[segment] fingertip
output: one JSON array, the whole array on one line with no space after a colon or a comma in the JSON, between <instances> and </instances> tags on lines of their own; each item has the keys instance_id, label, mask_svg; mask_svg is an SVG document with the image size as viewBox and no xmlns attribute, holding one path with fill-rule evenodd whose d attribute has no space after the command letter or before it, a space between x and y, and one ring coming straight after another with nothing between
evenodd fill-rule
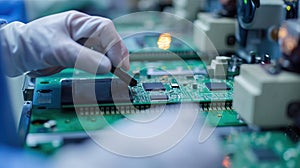
<instances>
[{"instance_id":1,"label":"fingertip","mask_svg":"<svg viewBox=\"0 0 300 168\"><path fill-rule=\"evenodd\" d=\"M104 74L109 73L112 67L112 64L109 58L108 58L104 55L103 54L88 48L80 45L76 43L74 43L75 47L77 47L77 53L75 49L73 50L69 50L69 56L72 55L76 57L75 62L71 65L68 67L72 67L83 70L92 74Z\"/></svg>"},{"instance_id":2,"label":"fingertip","mask_svg":"<svg viewBox=\"0 0 300 168\"><path fill-rule=\"evenodd\" d=\"M112 67L112 63L111 62L108 58L104 57L102 57L101 60L100 65L99 65L96 73L99 74L105 74L110 72Z\"/></svg>"},{"instance_id":3,"label":"fingertip","mask_svg":"<svg viewBox=\"0 0 300 168\"><path fill-rule=\"evenodd\" d=\"M29 71L31 72L27 73L27 75L33 78L35 78L44 76L48 76L61 72L64 68L65 70L65 67L57 66L56 67L52 67L44 69Z\"/></svg>"},{"instance_id":4,"label":"fingertip","mask_svg":"<svg viewBox=\"0 0 300 168\"><path fill-rule=\"evenodd\" d=\"M127 48L123 42L124 41L120 41L116 43L107 53L108 58L110 59L113 65L117 67L121 67L125 70L128 71L130 68L129 53Z\"/></svg>"},{"instance_id":5,"label":"fingertip","mask_svg":"<svg viewBox=\"0 0 300 168\"><path fill-rule=\"evenodd\" d=\"M122 49L123 50L125 50L121 53L123 54L122 57L123 57L122 64L123 69L127 71L130 69L130 65L129 52L127 48L123 42L121 42L122 44L121 43Z\"/></svg>"},{"instance_id":6,"label":"fingertip","mask_svg":"<svg viewBox=\"0 0 300 168\"><path fill-rule=\"evenodd\" d=\"M89 54L89 58L87 55L85 60L86 66L84 67L80 67L84 70L93 74L105 74L110 72L112 67L112 63L111 62L107 57L102 54L92 50L90 52L94 53L90 55Z\"/></svg>"},{"instance_id":7,"label":"fingertip","mask_svg":"<svg viewBox=\"0 0 300 168\"><path fill-rule=\"evenodd\" d=\"M127 48L125 47L121 47L121 52L119 53L121 53L120 57L121 61L119 62L119 66L123 69L127 71L130 69L129 53Z\"/></svg>"},{"instance_id":8,"label":"fingertip","mask_svg":"<svg viewBox=\"0 0 300 168\"><path fill-rule=\"evenodd\" d=\"M122 62L122 68L127 71L131 70L130 69L129 55L129 54L126 56L125 56Z\"/></svg>"}]
</instances>

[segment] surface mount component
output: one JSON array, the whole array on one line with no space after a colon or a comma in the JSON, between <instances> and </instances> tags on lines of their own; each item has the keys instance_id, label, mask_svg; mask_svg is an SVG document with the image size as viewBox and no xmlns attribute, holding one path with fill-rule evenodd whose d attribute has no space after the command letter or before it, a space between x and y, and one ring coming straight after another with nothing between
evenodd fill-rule
<instances>
[{"instance_id":1,"label":"surface mount component","mask_svg":"<svg viewBox=\"0 0 300 168\"><path fill-rule=\"evenodd\" d=\"M270 148L264 148L252 147L252 151L258 161L262 162L264 161L268 162L273 161L277 161L281 158Z\"/></svg>"},{"instance_id":2,"label":"surface mount component","mask_svg":"<svg viewBox=\"0 0 300 168\"><path fill-rule=\"evenodd\" d=\"M93 79L75 80L61 80L61 105L70 105L74 104L73 100L76 100L76 103L81 104L94 104L98 103L98 104L122 102L131 102L133 98L130 92L129 93L128 85L119 79L103 78L105 79L99 79L91 80Z\"/></svg>"},{"instance_id":3,"label":"surface mount component","mask_svg":"<svg viewBox=\"0 0 300 168\"><path fill-rule=\"evenodd\" d=\"M145 91L162 91L166 90L165 85L164 87L163 83L159 82L155 82L151 83L143 83L143 87Z\"/></svg>"},{"instance_id":4,"label":"surface mount component","mask_svg":"<svg viewBox=\"0 0 300 168\"><path fill-rule=\"evenodd\" d=\"M230 90L230 87L225 84L227 83L219 82L207 82L209 83L205 83L206 87L211 91L215 91L226 90Z\"/></svg>"},{"instance_id":5,"label":"surface mount component","mask_svg":"<svg viewBox=\"0 0 300 168\"><path fill-rule=\"evenodd\" d=\"M179 84L177 83L171 83L171 87L174 88L179 88Z\"/></svg>"},{"instance_id":6,"label":"surface mount component","mask_svg":"<svg viewBox=\"0 0 300 168\"><path fill-rule=\"evenodd\" d=\"M159 94L161 95L150 95L150 99L153 100L161 101L168 100L168 96L164 94Z\"/></svg>"}]
</instances>

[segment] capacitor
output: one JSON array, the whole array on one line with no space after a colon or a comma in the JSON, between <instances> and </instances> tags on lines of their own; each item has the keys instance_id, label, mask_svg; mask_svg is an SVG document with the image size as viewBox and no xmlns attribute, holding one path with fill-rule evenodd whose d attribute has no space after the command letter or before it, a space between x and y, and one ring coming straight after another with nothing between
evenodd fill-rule
<instances>
[{"instance_id":1,"label":"capacitor","mask_svg":"<svg viewBox=\"0 0 300 168\"><path fill-rule=\"evenodd\" d=\"M262 64L270 64L271 62L270 56L267 54L265 54L263 58Z\"/></svg>"},{"instance_id":2,"label":"capacitor","mask_svg":"<svg viewBox=\"0 0 300 168\"><path fill-rule=\"evenodd\" d=\"M251 64L255 64L256 62L256 53L254 51L250 51L249 55L250 53L250 62Z\"/></svg>"},{"instance_id":3,"label":"capacitor","mask_svg":"<svg viewBox=\"0 0 300 168\"><path fill-rule=\"evenodd\" d=\"M197 83L193 83L192 86L193 89L198 89L198 87Z\"/></svg>"},{"instance_id":4,"label":"capacitor","mask_svg":"<svg viewBox=\"0 0 300 168\"><path fill-rule=\"evenodd\" d=\"M50 120L48 121L42 125L46 128L55 128L57 124L58 123L54 120Z\"/></svg>"}]
</instances>

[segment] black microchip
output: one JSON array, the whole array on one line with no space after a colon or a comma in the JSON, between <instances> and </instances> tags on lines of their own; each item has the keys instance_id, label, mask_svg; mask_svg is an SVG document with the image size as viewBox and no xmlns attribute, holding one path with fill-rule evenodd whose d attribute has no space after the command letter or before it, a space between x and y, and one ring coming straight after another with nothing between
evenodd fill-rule
<instances>
[{"instance_id":1,"label":"black microchip","mask_svg":"<svg viewBox=\"0 0 300 168\"><path fill-rule=\"evenodd\" d=\"M133 100L132 96L128 88L128 85L119 79L112 79L108 78L104 79L100 79L92 80L88 79L84 80L61 80L61 105L70 105L74 104L73 100L76 100L76 103L81 104L92 104L96 103L101 104L107 103L130 102ZM93 88L94 86L95 90L90 90Z\"/></svg>"},{"instance_id":2,"label":"black microchip","mask_svg":"<svg viewBox=\"0 0 300 168\"><path fill-rule=\"evenodd\" d=\"M151 83L143 83L143 86L144 90L149 91L158 91L162 90L162 91L166 90L166 89L162 83L160 82L155 82Z\"/></svg>"},{"instance_id":3,"label":"black microchip","mask_svg":"<svg viewBox=\"0 0 300 168\"><path fill-rule=\"evenodd\" d=\"M164 94L160 94L162 95L150 95L150 99L153 100L168 100L168 96Z\"/></svg>"},{"instance_id":4,"label":"black microchip","mask_svg":"<svg viewBox=\"0 0 300 168\"><path fill-rule=\"evenodd\" d=\"M264 148L252 147L252 151L254 154L257 160L261 162L264 161L277 161L281 158L274 152L274 150L268 148Z\"/></svg>"},{"instance_id":5,"label":"black microchip","mask_svg":"<svg viewBox=\"0 0 300 168\"><path fill-rule=\"evenodd\" d=\"M230 88L226 83L220 82L207 82L209 83L205 83L206 87L211 91L215 91L226 90L230 90Z\"/></svg>"}]
</instances>

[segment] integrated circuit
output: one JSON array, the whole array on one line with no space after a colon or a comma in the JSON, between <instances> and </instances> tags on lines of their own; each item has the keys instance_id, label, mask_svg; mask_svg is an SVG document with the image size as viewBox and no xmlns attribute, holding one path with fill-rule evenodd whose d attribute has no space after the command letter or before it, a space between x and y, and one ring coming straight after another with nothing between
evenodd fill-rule
<instances>
[{"instance_id":1,"label":"integrated circuit","mask_svg":"<svg viewBox=\"0 0 300 168\"><path fill-rule=\"evenodd\" d=\"M128 88L128 85L119 79L113 79L107 78L103 79L89 80L90 79L83 80L62 80L61 85L61 105L70 105L74 104L73 100L76 100L76 103L81 104L93 104L97 103L100 104L111 103L115 103L132 102L133 98ZM90 90L90 88L94 88L94 90Z\"/></svg>"},{"instance_id":2,"label":"integrated circuit","mask_svg":"<svg viewBox=\"0 0 300 168\"><path fill-rule=\"evenodd\" d=\"M205 83L206 87L211 91L217 91L226 90L230 90L230 88L226 83L220 82L209 82Z\"/></svg>"},{"instance_id":3,"label":"integrated circuit","mask_svg":"<svg viewBox=\"0 0 300 168\"><path fill-rule=\"evenodd\" d=\"M143 83L143 87L145 91L162 91L166 90L165 85L164 87L163 83L159 82L155 82L151 83Z\"/></svg>"},{"instance_id":4,"label":"integrated circuit","mask_svg":"<svg viewBox=\"0 0 300 168\"><path fill-rule=\"evenodd\" d=\"M168 96L164 94L160 94L158 95L150 95L150 99L153 100L163 101L164 100L168 100Z\"/></svg>"},{"instance_id":5,"label":"integrated circuit","mask_svg":"<svg viewBox=\"0 0 300 168\"><path fill-rule=\"evenodd\" d=\"M269 148L262 148L252 147L252 151L254 154L257 160L261 162L265 161L267 162L274 161L278 161L280 159L278 155L274 152L275 151Z\"/></svg>"}]
</instances>

